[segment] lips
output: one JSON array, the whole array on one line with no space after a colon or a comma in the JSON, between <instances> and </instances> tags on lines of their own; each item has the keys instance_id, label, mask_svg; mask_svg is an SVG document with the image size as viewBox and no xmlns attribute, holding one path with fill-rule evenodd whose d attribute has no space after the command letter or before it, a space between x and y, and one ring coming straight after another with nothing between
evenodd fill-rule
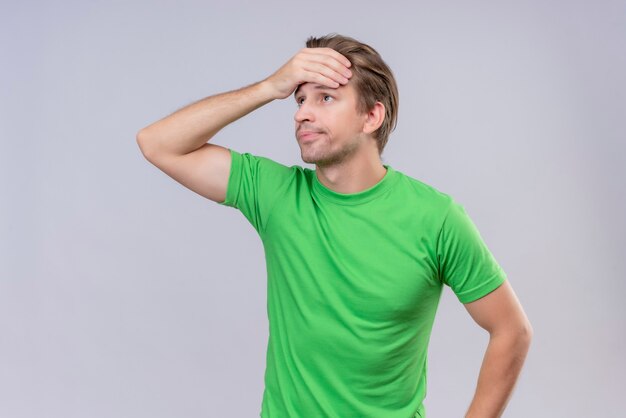
<instances>
[{"instance_id":1,"label":"lips","mask_svg":"<svg viewBox=\"0 0 626 418\"><path fill-rule=\"evenodd\" d=\"M312 138L320 134L320 132L312 131L301 131L298 133L298 137L300 140L304 140Z\"/></svg>"},{"instance_id":2,"label":"lips","mask_svg":"<svg viewBox=\"0 0 626 418\"><path fill-rule=\"evenodd\" d=\"M321 134L321 132L315 131L307 131L303 130L298 132L298 139L302 141L305 141L309 139L312 139Z\"/></svg>"}]
</instances>

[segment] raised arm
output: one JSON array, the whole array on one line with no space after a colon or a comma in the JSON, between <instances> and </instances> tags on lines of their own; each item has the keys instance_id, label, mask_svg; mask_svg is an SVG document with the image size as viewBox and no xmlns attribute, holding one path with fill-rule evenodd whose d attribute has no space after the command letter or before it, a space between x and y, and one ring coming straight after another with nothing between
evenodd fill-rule
<instances>
[{"instance_id":1,"label":"raised arm","mask_svg":"<svg viewBox=\"0 0 626 418\"><path fill-rule=\"evenodd\" d=\"M272 100L272 93L268 85L263 82L259 82L237 90L208 97L179 110L168 116L142 129L137 135L137 143L146 159L182 185L211 200L222 203L225 199L231 163L230 149L214 144L206 143L222 128Z\"/></svg>"},{"instance_id":2,"label":"raised arm","mask_svg":"<svg viewBox=\"0 0 626 418\"><path fill-rule=\"evenodd\" d=\"M315 82L337 88L336 80L345 84L343 77L350 63L344 56L329 48L303 48L278 70L273 74L264 80L236 90L207 97L183 108L166 117L155 122L139 131L136 139L142 153L149 161L178 182L192 190L214 201L223 202L225 198L231 162L229 149L207 142L224 127L273 100L286 98L295 90L298 85L307 82Z\"/></svg>"}]
</instances>

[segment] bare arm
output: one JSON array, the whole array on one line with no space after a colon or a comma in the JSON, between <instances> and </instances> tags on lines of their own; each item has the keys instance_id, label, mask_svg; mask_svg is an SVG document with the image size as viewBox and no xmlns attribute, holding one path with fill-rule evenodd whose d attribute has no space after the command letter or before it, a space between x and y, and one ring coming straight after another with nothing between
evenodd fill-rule
<instances>
[{"instance_id":1,"label":"bare arm","mask_svg":"<svg viewBox=\"0 0 626 418\"><path fill-rule=\"evenodd\" d=\"M222 146L206 143L224 127L273 100L287 98L301 83L314 82L336 88L340 83L345 84L344 75L351 76L347 67L351 65L347 58L330 48L303 48L272 75L261 81L236 90L207 97L183 108L166 117L155 122L139 131L136 139L142 153L149 161L171 177L188 188L214 201L223 202L225 198L231 163L229 150Z\"/></svg>"},{"instance_id":2,"label":"bare arm","mask_svg":"<svg viewBox=\"0 0 626 418\"><path fill-rule=\"evenodd\" d=\"M275 99L273 89L263 81L236 90L207 97L183 108L164 118L142 129L137 136L137 141L143 153L147 154L151 151L181 155L185 155L198 149L202 146L224 127Z\"/></svg>"},{"instance_id":3,"label":"bare arm","mask_svg":"<svg viewBox=\"0 0 626 418\"><path fill-rule=\"evenodd\" d=\"M464 305L469 313L478 324L489 332L490 338L479 374L476 392L467 412L464 418L500 418L510 399L529 349L533 333L531 324L507 279L500 287L482 298Z\"/></svg>"},{"instance_id":4,"label":"bare arm","mask_svg":"<svg viewBox=\"0 0 626 418\"><path fill-rule=\"evenodd\" d=\"M342 75L351 74L347 68L351 64L344 56L329 48L303 48L276 72L264 80L236 90L207 97L183 108L164 118L140 130L136 137L142 151L155 149L172 154L185 155L200 148L222 128L275 99L287 98L299 84L306 82L322 83L332 87L338 87L335 81L346 84Z\"/></svg>"}]
</instances>

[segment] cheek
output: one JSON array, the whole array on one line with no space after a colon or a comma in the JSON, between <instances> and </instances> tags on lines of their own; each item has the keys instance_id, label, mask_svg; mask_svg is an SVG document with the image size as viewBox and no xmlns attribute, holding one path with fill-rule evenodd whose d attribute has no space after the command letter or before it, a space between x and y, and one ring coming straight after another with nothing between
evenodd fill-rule
<instances>
[{"instance_id":1,"label":"cheek","mask_svg":"<svg viewBox=\"0 0 626 418\"><path fill-rule=\"evenodd\" d=\"M336 130L335 131L335 136L340 137L344 140L352 140L356 135L360 133L358 120L350 119L355 117L351 115L344 118L345 119L335 121Z\"/></svg>"},{"instance_id":2,"label":"cheek","mask_svg":"<svg viewBox=\"0 0 626 418\"><path fill-rule=\"evenodd\" d=\"M327 128L333 132L335 136L344 136L347 134L351 134L358 130L359 126L359 122L354 112L350 112L346 109L338 107L327 113L325 119Z\"/></svg>"}]
</instances>

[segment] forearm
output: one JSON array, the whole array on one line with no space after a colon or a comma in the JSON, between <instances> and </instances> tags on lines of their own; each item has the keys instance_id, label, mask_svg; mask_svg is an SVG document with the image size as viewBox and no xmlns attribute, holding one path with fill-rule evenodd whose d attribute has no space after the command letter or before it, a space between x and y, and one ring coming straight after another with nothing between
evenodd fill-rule
<instances>
[{"instance_id":1,"label":"forearm","mask_svg":"<svg viewBox=\"0 0 626 418\"><path fill-rule=\"evenodd\" d=\"M271 101L275 98L273 92L263 80L239 89L207 97L187 106L160 120L142 129L137 135L137 141L144 153L148 151L172 153L182 155L196 150L202 146L224 127Z\"/></svg>"},{"instance_id":2,"label":"forearm","mask_svg":"<svg viewBox=\"0 0 626 418\"><path fill-rule=\"evenodd\" d=\"M503 334L491 336L489 342L480 371L475 395L464 418L500 418L511 396L530 346L531 337L529 333L519 333L517 334Z\"/></svg>"}]
</instances>

